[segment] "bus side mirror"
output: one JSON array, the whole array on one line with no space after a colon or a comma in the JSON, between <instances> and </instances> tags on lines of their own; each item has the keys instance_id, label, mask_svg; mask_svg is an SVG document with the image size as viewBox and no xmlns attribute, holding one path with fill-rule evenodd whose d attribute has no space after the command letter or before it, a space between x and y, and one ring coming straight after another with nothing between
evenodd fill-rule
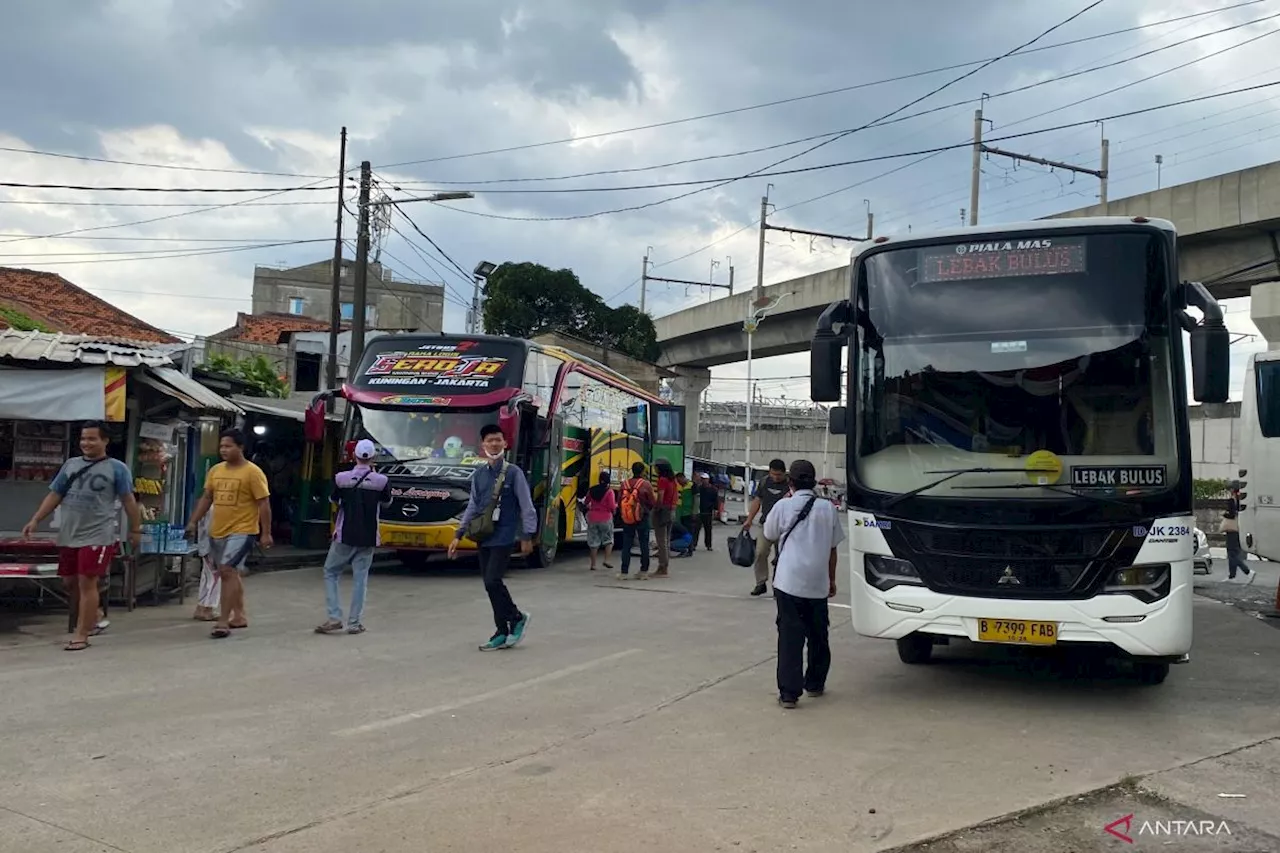
<instances>
[{"instance_id":1,"label":"bus side mirror","mask_svg":"<svg viewBox=\"0 0 1280 853\"><path fill-rule=\"evenodd\" d=\"M848 412L847 408L843 406L831 407L829 414L829 432L833 435L845 435L848 431L848 423L847 425Z\"/></svg>"},{"instance_id":2,"label":"bus side mirror","mask_svg":"<svg viewBox=\"0 0 1280 853\"><path fill-rule=\"evenodd\" d=\"M1229 395L1230 345L1229 333L1220 320L1212 326L1206 321L1196 326L1190 333L1193 392L1195 400L1202 403L1226 403Z\"/></svg>"},{"instance_id":3,"label":"bus side mirror","mask_svg":"<svg viewBox=\"0 0 1280 853\"><path fill-rule=\"evenodd\" d=\"M811 343L811 399L815 402L839 402L841 398L843 356L845 336L835 331L835 325L847 323L850 315L850 304L846 299L828 306L819 318L815 335Z\"/></svg>"},{"instance_id":4,"label":"bus side mirror","mask_svg":"<svg viewBox=\"0 0 1280 853\"><path fill-rule=\"evenodd\" d=\"M1193 396L1196 401L1203 403L1226 403L1229 397L1230 337L1224 321L1222 309L1203 284L1199 282L1185 282L1183 288L1187 303L1200 309L1204 316L1200 323L1188 329L1190 338Z\"/></svg>"}]
</instances>

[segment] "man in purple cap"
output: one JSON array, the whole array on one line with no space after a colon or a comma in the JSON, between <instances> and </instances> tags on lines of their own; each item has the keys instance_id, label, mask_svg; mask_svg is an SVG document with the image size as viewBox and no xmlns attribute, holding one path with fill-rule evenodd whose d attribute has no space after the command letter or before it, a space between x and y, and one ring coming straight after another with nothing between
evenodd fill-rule
<instances>
[{"instance_id":1,"label":"man in purple cap","mask_svg":"<svg viewBox=\"0 0 1280 853\"><path fill-rule=\"evenodd\" d=\"M335 489L331 499L339 508L332 541L324 568L328 620L316 628L316 633L331 634L343 631L344 627L339 598L339 579L346 566L350 565L353 575L352 599L345 628L347 634L359 634L365 630L361 620L370 569L375 549L380 543L379 534L380 507L388 505L392 500L387 476L375 472L372 460L376 453L375 445L369 439L358 441L355 449L356 465L349 471L338 473L335 478Z\"/></svg>"}]
</instances>

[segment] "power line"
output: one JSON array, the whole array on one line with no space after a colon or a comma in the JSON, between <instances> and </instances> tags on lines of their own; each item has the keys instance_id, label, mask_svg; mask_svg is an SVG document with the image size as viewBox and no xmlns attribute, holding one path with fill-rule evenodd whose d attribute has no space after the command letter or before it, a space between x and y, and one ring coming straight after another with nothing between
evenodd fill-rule
<instances>
[{"instance_id":1,"label":"power line","mask_svg":"<svg viewBox=\"0 0 1280 853\"><path fill-rule=\"evenodd\" d=\"M130 257L102 257L77 260L39 261L39 266L75 265L82 264L174 259L233 253L313 243L332 243L332 238L319 239L286 241L272 244L260 244L237 247L224 247L174 254L150 255ZM0 254L0 258L13 257ZM60 256L60 252L53 256Z\"/></svg>"},{"instance_id":2,"label":"power line","mask_svg":"<svg viewBox=\"0 0 1280 853\"><path fill-rule=\"evenodd\" d=\"M110 241L147 242L176 242L207 243L212 242L241 244L282 242L291 238L249 238L239 237L217 238L185 237L138 237L68 236L67 240ZM30 235L19 233L0 233L0 238L11 237L25 237ZM331 202L322 202L327 204Z\"/></svg>"},{"instance_id":3,"label":"power line","mask_svg":"<svg viewBox=\"0 0 1280 853\"><path fill-rule=\"evenodd\" d=\"M189 166L131 161L46 151L5 146L0 146L0 152L12 153L106 164L190 172L232 174L302 178L312 178L329 177L320 175L283 172Z\"/></svg>"},{"instance_id":4,"label":"power line","mask_svg":"<svg viewBox=\"0 0 1280 853\"><path fill-rule=\"evenodd\" d=\"M746 156L851 133L858 129L846 129L817 134L760 147L725 153L708 155L644 166L601 170L554 176L536 176L469 181L461 180L427 180L402 182L392 187L400 191L402 185L477 186L500 184L548 182L653 171L691 164ZM1107 70L1203 39L1212 37L1280 17L1280 12L1271 15L1193 36L1122 59L1079 69L1052 77L977 98L970 98L939 106L884 121L875 122L872 126L879 128L968 105L1021 93L1099 71Z\"/></svg>"},{"instance_id":5,"label":"power line","mask_svg":"<svg viewBox=\"0 0 1280 853\"><path fill-rule=\"evenodd\" d=\"M374 285L375 290L380 288L397 299L406 311L419 321L420 325L430 331L441 332L442 328L432 330L427 320L413 308L409 304L401 294L386 286L386 283L376 279ZM387 255L412 271L416 272L408 264L392 255L384 250ZM344 239L343 244L355 252L355 245Z\"/></svg>"},{"instance_id":6,"label":"power line","mask_svg":"<svg viewBox=\"0 0 1280 853\"><path fill-rule=\"evenodd\" d=\"M783 170L759 171L736 177L664 182L642 185L615 187L594 187L536 190L476 190L477 193L526 194L627 191L713 184L703 189L712 189L751 177L772 177L806 173L869 163L938 153L972 147L972 140L948 145ZM1003 141L1082 127L1228 96L1278 86L1280 81L1267 83L1216 94L1183 100L1014 134L988 138L987 142ZM544 217L517 217L472 211L443 204L439 205L456 212L487 218L517 221L564 221L586 219L606 215L633 211L655 206L686 197L694 193L686 193L646 204L570 216Z\"/></svg>"},{"instance_id":7,"label":"power line","mask_svg":"<svg viewBox=\"0 0 1280 853\"><path fill-rule=\"evenodd\" d=\"M189 208L206 207L206 203L146 203L124 202L93 202L5 199L0 200L0 204L9 205L34 206L58 206L95 207L108 208L113 207L136 208L153 208L176 207ZM292 201L290 202L266 202L258 204L243 204L244 207L274 207L312 205L331 205L332 201Z\"/></svg>"},{"instance_id":8,"label":"power line","mask_svg":"<svg viewBox=\"0 0 1280 853\"><path fill-rule=\"evenodd\" d=\"M417 233L431 245L461 276L464 282L471 284L472 276L468 273L429 236L416 223L402 208L399 204L393 201L392 208L401 215Z\"/></svg>"},{"instance_id":9,"label":"power line","mask_svg":"<svg viewBox=\"0 0 1280 853\"><path fill-rule=\"evenodd\" d=\"M441 271L422 249L415 244L412 240L393 224L389 226L393 232L398 235L413 252L435 273L446 293L446 298L452 297L454 304L466 308L471 307L466 303L465 296L458 291L447 281L445 275Z\"/></svg>"},{"instance_id":10,"label":"power line","mask_svg":"<svg viewBox=\"0 0 1280 853\"><path fill-rule=\"evenodd\" d=\"M31 183L0 181L0 187L23 189L52 189L97 192L144 192L167 193L253 193L276 192L327 191L338 188L338 185L326 186L306 185L282 188L262 187L224 187L220 188L200 187L161 187L99 186L43 183Z\"/></svg>"},{"instance_id":11,"label":"power line","mask_svg":"<svg viewBox=\"0 0 1280 853\"><path fill-rule=\"evenodd\" d=\"M406 166L457 160L579 142L642 131L663 128L783 105L920 77L998 61L1001 57L971 61L859 84L811 93L762 103L626 128L494 149L400 162L381 167L387 169ZM1225 7L1190 14L1036 48L1019 50L1020 55L1027 55L1160 26L1258 4L1266 0L1248 0Z\"/></svg>"}]
</instances>

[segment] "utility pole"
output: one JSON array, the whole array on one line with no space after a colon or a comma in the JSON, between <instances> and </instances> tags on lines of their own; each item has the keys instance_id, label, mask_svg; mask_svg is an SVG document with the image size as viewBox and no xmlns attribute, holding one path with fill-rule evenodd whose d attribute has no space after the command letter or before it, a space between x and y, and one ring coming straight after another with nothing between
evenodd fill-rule
<instances>
[{"instance_id":1,"label":"utility pole","mask_svg":"<svg viewBox=\"0 0 1280 853\"><path fill-rule=\"evenodd\" d=\"M371 161L362 161L358 207L358 220L357 253L354 288L350 354L350 375L354 376L362 356L365 341L368 261L370 239L369 234L369 209L371 185Z\"/></svg>"},{"instance_id":2,"label":"utility pole","mask_svg":"<svg viewBox=\"0 0 1280 853\"><path fill-rule=\"evenodd\" d=\"M343 245L342 236L344 213L345 159L347 136L347 129L344 125L341 130L340 139L340 159L338 173L338 190L336 230L332 276L330 322L326 387L333 390L337 385L338 339L340 323L341 279L343 256ZM329 396L326 401L327 412L333 413L335 402L333 396Z\"/></svg>"},{"instance_id":3,"label":"utility pole","mask_svg":"<svg viewBox=\"0 0 1280 853\"><path fill-rule=\"evenodd\" d=\"M973 138L971 185L969 209L969 225L975 227L978 223L981 167L981 156L984 148L982 140L983 128L983 110L980 108L975 111Z\"/></svg>"},{"instance_id":4,"label":"utility pole","mask_svg":"<svg viewBox=\"0 0 1280 853\"><path fill-rule=\"evenodd\" d=\"M1157 168L1157 190L1161 189L1161 174L1163 159L1162 154L1157 154L1154 161Z\"/></svg>"},{"instance_id":5,"label":"utility pole","mask_svg":"<svg viewBox=\"0 0 1280 853\"><path fill-rule=\"evenodd\" d=\"M648 276L648 271L650 263L649 256L654 247L647 247L642 264L642 271L640 297L639 309L642 314L646 312L646 295Z\"/></svg>"},{"instance_id":6,"label":"utility pole","mask_svg":"<svg viewBox=\"0 0 1280 853\"><path fill-rule=\"evenodd\" d=\"M766 239L766 234L769 227L767 221L769 201L768 192L772 185L766 187L766 194L762 197L761 206L757 279L755 291L755 296L758 300L762 296L763 286L764 262Z\"/></svg>"},{"instance_id":7,"label":"utility pole","mask_svg":"<svg viewBox=\"0 0 1280 853\"><path fill-rule=\"evenodd\" d=\"M1100 180L1100 196L1103 203L1107 201L1109 169L1109 141L1105 137L1101 141L1101 168L1095 170L1067 163L1009 151L983 144L981 140L982 128L982 110L975 112L975 130L969 225L978 225L978 208L980 180L980 158L983 153L1011 158L1015 161L1023 161L1080 174L1092 175Z\"/></svg>"}]
</instances>

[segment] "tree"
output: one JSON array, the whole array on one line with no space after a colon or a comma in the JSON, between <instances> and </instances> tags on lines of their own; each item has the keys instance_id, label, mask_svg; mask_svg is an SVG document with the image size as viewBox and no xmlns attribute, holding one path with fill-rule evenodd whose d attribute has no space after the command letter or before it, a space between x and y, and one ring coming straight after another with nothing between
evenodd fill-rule
<instances>
[{"instance_id":1,"label":"tree","mask_svg":"<svg viewBox=\"0 0 1280 853\"><path fill-rule=\"evenodd\" d=\"M612 349L641 360L655 361L659 354L655 330L651 318L629 304L612 310L599 296L583 286L574 272L568 269L554 270L532 262L503 263L488 278L484 291L483 327L487 333L526 338L549 332L559 332Z\"/></svg>"}]
</instances>

